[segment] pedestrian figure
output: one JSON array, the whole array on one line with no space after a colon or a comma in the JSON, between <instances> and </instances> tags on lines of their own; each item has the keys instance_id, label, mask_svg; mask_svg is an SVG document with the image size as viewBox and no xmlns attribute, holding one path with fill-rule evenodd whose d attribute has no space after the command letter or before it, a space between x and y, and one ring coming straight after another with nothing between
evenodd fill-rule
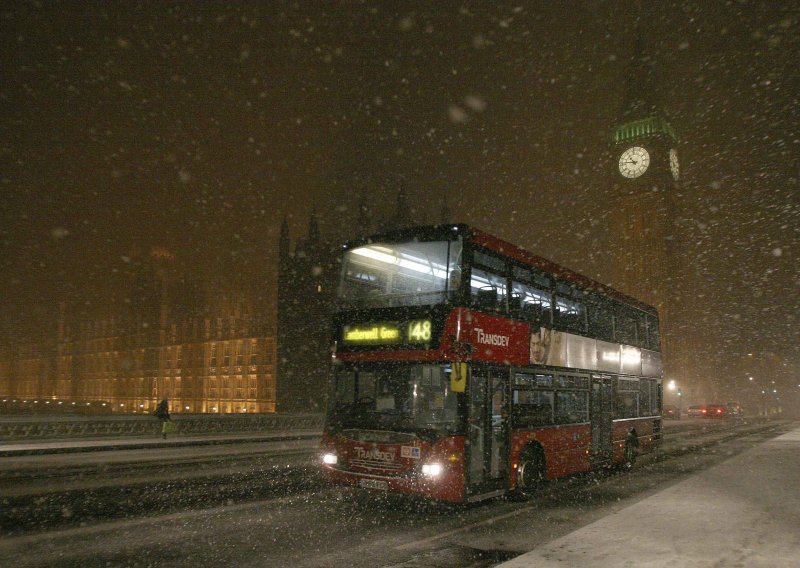
<instances>
[{"instance_id":1,"label":"pedestrian figure","mask_svg":"<svg viewBox=\"0 0 800 568\"><path fill-rule=\"evenodd\" d=\"M162 428L161 430L163 439L167 439L167 433L172 430L172 424L170 416L168 400L165 398L161 400L153 414L156 418L160 420L162 424Z\"/></svg>"}]
</instances>

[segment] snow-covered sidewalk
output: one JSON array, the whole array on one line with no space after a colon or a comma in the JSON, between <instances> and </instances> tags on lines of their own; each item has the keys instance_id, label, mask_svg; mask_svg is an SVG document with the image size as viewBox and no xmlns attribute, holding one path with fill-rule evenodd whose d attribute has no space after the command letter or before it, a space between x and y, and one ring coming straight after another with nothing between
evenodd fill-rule
<instances>
[{"instance_id":1,"label":"snow-covered sidewalk","mask_svg":"<svg viewBox=\"0 0 800 568\"><path fill-rule=\"evenodd\" d=\"M772 568L800 566L800 428L758 446L617 512L501 565L505 568L557 566L564 567L682 567L739 566Z\"/></svg>"}]
</instances>

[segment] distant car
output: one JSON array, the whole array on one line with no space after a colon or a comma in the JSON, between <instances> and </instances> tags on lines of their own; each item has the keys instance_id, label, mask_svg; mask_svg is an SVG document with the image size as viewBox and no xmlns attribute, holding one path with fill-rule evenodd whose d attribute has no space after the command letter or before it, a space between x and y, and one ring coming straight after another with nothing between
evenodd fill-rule
<instances>
[{"instance_id":1,"label":"distant car","mask_svg":"<svg viewBox=\"0 0 800 568\"><path fill-rule=\"evenodd\" d=\"M727 416L727 410L725 405L719 404L710 404L712 405L707 405L706 410L707 410L706 417L711 418L722 418Z\"/></svg>"},{"instance_id":2,"label":"distant car","mask_svg":"<svg viewBox=\"0 0 800 568\"><path fill-rule=\"evenodd\" d=\"M680 413L678 408L672 405L664 405L662 409L662 417L666 419L680 419Z\"/></svg>"},{"instance_id":3,"label":"distant car","mask_svg":"<svg viewBox=\"0 0 800 568\"><path fill-rule=\"evenodd\" d=\"M693 405L688 407L687 412L687 416L691 418L703 418L707 416L708 410L705 405Z\"/></svg>"}]
</instances>

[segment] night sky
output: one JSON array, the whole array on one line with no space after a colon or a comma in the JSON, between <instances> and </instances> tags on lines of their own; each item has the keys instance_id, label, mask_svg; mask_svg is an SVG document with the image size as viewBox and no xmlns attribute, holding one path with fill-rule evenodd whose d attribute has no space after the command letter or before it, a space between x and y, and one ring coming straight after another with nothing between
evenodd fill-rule
<instances>
[{"instance_id":1,"label":"night sky","mask_svg":"<svg viewBox=\"0 0 800 568\"><path fill-rule=\"evenodd\" d=\"M258 278L274 298L277 241L281 220L287 215L293 237L303 237L311 212L318 212L322 234L335 241L351 237L360 193L364 192L378 222L390 214L399 187L404 187L418 220L435 223L445 198L455 220L467 222L598 279L613 282L601 250L608 237L609 136L621 110L637 33L657 75L659 104L679 134L683 182L679 213L694 314L691 325L708 370L732 354L775 352L800 367L797 308L800 304L798 162L800 143L800 10L796 1L573 2L7 2L0 8L2 63L0 78L0 138L2 209L0 273L3 326L13 336L29 322L47 321L57 300L95 302L117 295L133 250L159 243L199 270L238 279Z\"/></svg>"}]
</instances>

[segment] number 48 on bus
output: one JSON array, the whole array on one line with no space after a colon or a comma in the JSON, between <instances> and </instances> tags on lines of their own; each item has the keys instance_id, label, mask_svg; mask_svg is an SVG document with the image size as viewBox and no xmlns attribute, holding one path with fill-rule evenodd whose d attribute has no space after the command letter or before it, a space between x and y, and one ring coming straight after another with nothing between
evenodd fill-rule
<instances>
[{"instance_id":1,"label":"number 48 on bus","mask_svg":"<svg viewBox=\"0 0 800 568\"><path fill-rule=\"evenodd\" d=\"M432 333L431 328L431 320L417 320L409 322L408 333L408 338L409 342L421 343L425 343L430 341Z\"/></svg>"}]
</instances>

